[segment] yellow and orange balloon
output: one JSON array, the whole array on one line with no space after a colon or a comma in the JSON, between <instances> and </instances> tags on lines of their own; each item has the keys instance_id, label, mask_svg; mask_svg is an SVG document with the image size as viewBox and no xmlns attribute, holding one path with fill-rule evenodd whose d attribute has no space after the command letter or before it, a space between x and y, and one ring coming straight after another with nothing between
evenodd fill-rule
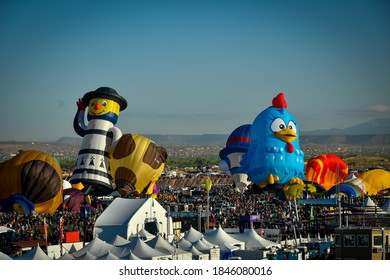
<instances>
[{"instance_id":1,"label":"yellow and orange balloon","mask_svg":"<svg viewBox=\"0 0 390 280\"><path fill-rule=\"evenodd\" d=\"M342 158L335 154L325 154L315 157L311 158L308 162L306 168L306 180L318 183L322 186L327 190L333 186L337 184L342 183L348 174L348 166L346 162Z\"/></svg>"},{"instance_id":2,"label":"yellow and orange balloon","mask_svg":"<svg viewBox=\"0 0 390 280\"><path fill-rule=\"evenodd\" d=\"M33 205L34 211L38 212L53 213L63 201L62 188L62 171L60 165L56 159L46 153L34 150L21 150L16 156L4 162L0 163L0 200L3 204L7 202L12 204L13 209L19 213L23 212L22 203L27 205Z\"/></svg>"}]
</instances>

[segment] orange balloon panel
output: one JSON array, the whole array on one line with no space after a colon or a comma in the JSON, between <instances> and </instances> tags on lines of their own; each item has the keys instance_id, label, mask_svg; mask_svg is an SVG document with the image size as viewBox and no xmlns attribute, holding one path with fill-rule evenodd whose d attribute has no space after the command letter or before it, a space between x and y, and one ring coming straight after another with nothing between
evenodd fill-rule
<instances>
[{"instance_id":1,"label":"orange balloon panel","mask_svg":"<svg viewBox=\"0 0 390 280\"><path fill-rule=\"evenodd\" d=\"M306 180L315 182L321 185L327 190L336 184L344 182L344 180L348 174L348 165L343 159L338 156L334 154L324 154L313 158L308 161L306 169Z\"/></svg>"}]
</instances>

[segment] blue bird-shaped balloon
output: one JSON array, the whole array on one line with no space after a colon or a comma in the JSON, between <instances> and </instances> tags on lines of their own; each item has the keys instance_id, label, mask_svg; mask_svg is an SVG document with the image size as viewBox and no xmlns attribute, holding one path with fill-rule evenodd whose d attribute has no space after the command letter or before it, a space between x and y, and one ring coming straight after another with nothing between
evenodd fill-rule
<instances>
[{"instance_id":1,"label":"blue bird-shaped balloon","mask_svg":"<svg viewBox=\"0 0 390 280\"><path fill-rule=\"evenodd\" d=\"M250 143L248 152L243 158L241 163L247 174L250 181L262 187L266 185L275 183L284 184L289 182L300 183L305 179L304 170L304 154L299 145L299 135L298 126L294 117L286 110L287 104L284 98L284 94L280 92L273 100L271 106L260 113L256 118L252 124L250 136Z\"/></svg>"}]
</instances>

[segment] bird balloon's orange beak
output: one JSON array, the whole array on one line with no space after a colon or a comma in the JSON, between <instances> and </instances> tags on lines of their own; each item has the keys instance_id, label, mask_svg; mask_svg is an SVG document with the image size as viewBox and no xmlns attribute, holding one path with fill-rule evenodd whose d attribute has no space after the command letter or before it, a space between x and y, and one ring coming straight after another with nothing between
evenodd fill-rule
<instances>
[{"instance_id":1,"label":"bird balloon's orange beak","mask_svg":"<svg viewBox=\"0 0 390 280\"><path fill-rule=\"evenodd\" d=\"M297 134L291 129L288 128L277 132L274 132L275 136L279 138L280 139L285 142L290 143L296 139L297 138Z\"/></svg>"}]
</instances>

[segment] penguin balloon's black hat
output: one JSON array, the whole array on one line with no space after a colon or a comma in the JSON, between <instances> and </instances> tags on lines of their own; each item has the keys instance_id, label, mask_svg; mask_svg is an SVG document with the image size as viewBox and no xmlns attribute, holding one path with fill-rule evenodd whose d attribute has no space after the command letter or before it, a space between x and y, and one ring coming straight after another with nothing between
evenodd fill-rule
<instances>
[{"instance_id":1,"label":"penguin balloon's black hat","mask_svg":"<svg viewBox=\"0 0 390 280\"><path fill-rule=\"evenodd\" d=\"M91 91L87 93L83 96L83 102L87 104L88 104L91 99L96 98L103 98L115 101L116 102L120 105L120 111L123 111L127 106L127 101L121 96L113 89L109 87L100 87L94 91Z\"/></svg>"}]
</instances>

